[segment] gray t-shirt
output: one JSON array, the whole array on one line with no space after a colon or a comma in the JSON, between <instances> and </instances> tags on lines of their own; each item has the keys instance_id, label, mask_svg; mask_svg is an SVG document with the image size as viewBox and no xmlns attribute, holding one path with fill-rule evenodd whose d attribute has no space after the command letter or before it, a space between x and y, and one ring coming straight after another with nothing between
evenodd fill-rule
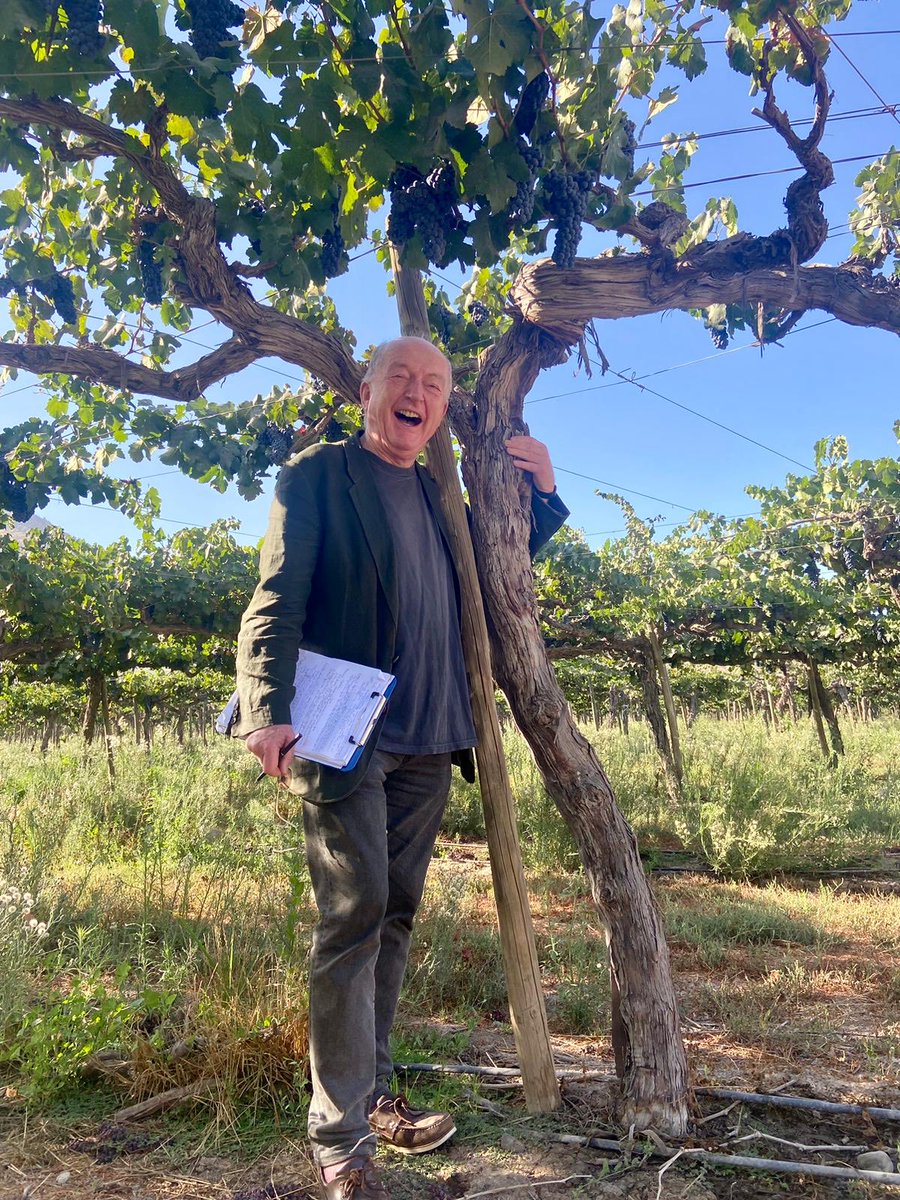
<instances>
[{"instance_id":1,"label":"gray t-shirt","mask_svg":"<svg viewBox=\"0 0 900 1200\"><path fill-rule=\"evenodd\" d=\"M463 657L451 562L415 469L397 467L368 452L368 457L394 542L399 604L394 673L397 679L377 748L391 753L424 755L453 751L476 745Z\"/></svg>"}]
</instances>

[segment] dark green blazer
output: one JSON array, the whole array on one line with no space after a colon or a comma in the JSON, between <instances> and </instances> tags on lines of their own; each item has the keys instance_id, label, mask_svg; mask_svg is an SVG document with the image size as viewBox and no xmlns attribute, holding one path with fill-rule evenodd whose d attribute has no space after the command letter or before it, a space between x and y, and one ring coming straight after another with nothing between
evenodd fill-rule
<instances>
[{"instance_id":1,"label":"dark green blazer","mask_svg":"<svg viewBox=\"0 0 900 1200\"><path fill-rule=\"evenodd\" d=\"M276 487L260 563L260 581L240 626L237 660L239 717L232 732L239 737L271 724L289 724L297 650L301 648L369 665L390 673L394 665L398 601L394 546L366 452L356 438L342 444L319 443L300 454L282 469ZM313 801L328 802L346 796L360 781L377 741L377 728L355 769L344 772L294 758L287 783L290 790ZM555 495L550 503L534 498L531 545L532 555L563 525L568 511ZM417 467L424 491L456 571L449 534L442 515L437 485L423 468ZM460 766L472 768L472 752L462 752ZM459 612L459 584L456 578L457 608Z\"/></svg>"}]
</instances>

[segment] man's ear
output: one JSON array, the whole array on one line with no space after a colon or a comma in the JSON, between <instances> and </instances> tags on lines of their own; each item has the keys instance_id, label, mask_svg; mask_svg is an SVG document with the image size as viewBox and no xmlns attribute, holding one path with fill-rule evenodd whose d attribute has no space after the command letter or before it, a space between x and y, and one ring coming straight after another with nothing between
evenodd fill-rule
<instances>
[{"instance_id":1,"label":"man's ear","mask_svg":"<svg viewBox=\"0 0 900 1200\"><path fill-rule=\"evenodd\" d=\"M371 395L371 387L368 381L363 381L360 386L360 403L365 415Z\"/></svg>"}]
</instances>

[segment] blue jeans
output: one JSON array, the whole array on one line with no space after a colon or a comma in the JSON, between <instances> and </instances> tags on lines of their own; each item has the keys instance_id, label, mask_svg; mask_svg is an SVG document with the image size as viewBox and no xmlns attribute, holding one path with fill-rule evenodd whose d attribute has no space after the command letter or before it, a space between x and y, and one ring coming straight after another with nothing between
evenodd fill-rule
<instances>
[{"instance_id":1,"label":"blue jeans","mask_svg":"<svg viewBox=\"0 0 900 1200\"><path fill-rule=\"evenodd\" d=\"M450 755L406 756L376 751L362 783L345 799L326 804L304 803L304 825L307 859L319 917L313 936L310 968L309 1039L313 1094L309 1115L309 1133L316 1162L323 1168L355 1154L372 1155L375 1140L367 1124L369 1101L376 1088L385 1086L393 1073L389 1039L405 971L412 927L450 786Z\"/></svg>"}]
</instances>

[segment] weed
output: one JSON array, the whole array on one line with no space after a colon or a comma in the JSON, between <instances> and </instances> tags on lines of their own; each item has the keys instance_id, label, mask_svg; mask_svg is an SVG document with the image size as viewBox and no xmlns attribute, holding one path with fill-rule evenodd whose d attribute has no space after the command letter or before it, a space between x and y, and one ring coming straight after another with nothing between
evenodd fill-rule
<instances>
[{"instance_id":1,"label":"weed","mask_svg":"<svg viewBox=\"0 0 900 1200\"><path fill-rule=\"evenodd\" d=\"M467 1019L506 1012L506 991L499 937L495 929L465 918L472 910L473 889L467 881L453 877L430 883L418 917L404 991L404 1001L413 1011L426 1012L438 1017Z\"/></svg>"}]
</instances>

